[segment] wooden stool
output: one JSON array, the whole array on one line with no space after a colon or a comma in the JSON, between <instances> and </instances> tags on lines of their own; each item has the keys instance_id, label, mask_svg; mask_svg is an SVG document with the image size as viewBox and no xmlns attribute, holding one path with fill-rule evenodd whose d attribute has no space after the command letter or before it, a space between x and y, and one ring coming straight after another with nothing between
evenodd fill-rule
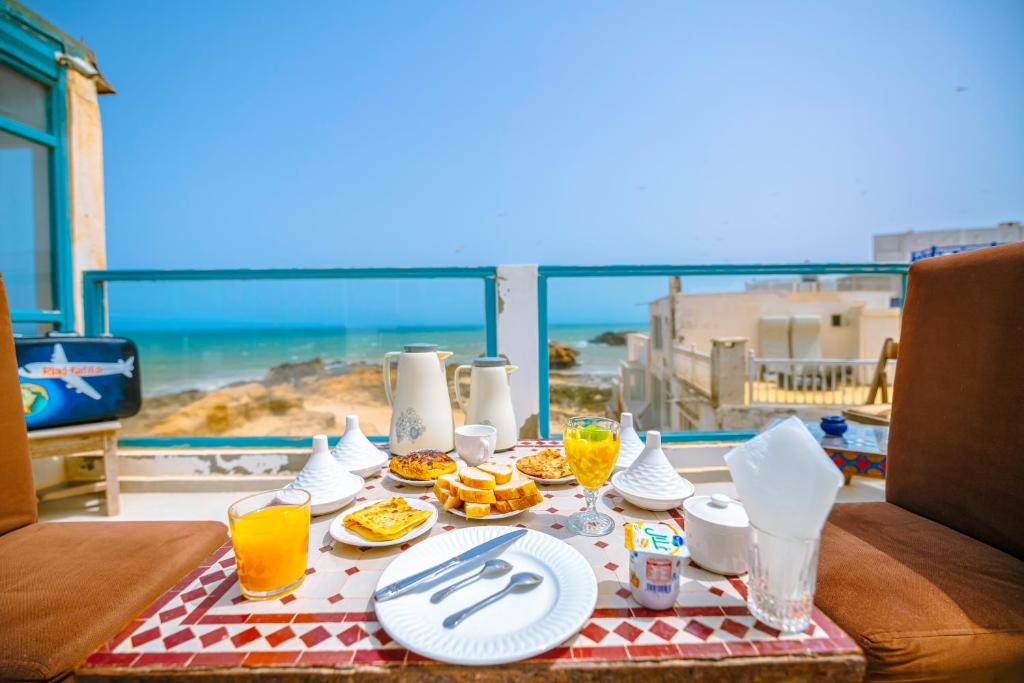
<instances>
[{"instance_id":1,"label":"wooden stool","mask_svg":"<svg viewBox=\"0 0 1024 683\"><path fill-rule=\"evenodd\" d=\"M106 513L109 517L120 513L120 491L118 477L117 450L117 434L122 424L117 421L104 422L37 430L28 432L30 458L34 459L59 456L63 457L102 456L105 480L61 487L41 491L37 494L40 501L51 500L100 491L105 491Z\"/></svg>"}]
</instances>

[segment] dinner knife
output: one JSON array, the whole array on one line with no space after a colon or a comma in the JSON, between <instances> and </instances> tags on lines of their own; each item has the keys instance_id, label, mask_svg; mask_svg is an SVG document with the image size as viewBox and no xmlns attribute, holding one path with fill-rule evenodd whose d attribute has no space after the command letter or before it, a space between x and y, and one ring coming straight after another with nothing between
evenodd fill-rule
<instances>
[{"instance_id":1,"label":"dinner knife","mask_svg":"<svg viewBox=\"0 0 1024 683\"><path fill-rule=\"evenodd\" d=\"M527 533L527 529L520 529L487 541L441 563L398 581L376 591L373 595L374 599L381 602L394 598L407 592L421 583L466 562L513 543Z\"/></svg>"}]
</instances>

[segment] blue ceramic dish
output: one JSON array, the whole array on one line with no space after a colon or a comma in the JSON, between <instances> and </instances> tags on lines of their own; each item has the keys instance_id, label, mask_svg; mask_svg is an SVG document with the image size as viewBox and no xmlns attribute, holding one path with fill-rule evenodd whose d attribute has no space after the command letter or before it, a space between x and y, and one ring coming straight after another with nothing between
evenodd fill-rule
<instances>
[{"instance_id":1,"label":"blue ceramic dish","mask_svg":"<svg viewBox=\"0 0 1024 683\"><path fill-rule=\"evenodd\" d=\"M842 436L848 430L848 426L844 417L840 416L826 416L821 419L820 424L821 428L825 434L832 436Z\"/></svg>"}]
</instances>

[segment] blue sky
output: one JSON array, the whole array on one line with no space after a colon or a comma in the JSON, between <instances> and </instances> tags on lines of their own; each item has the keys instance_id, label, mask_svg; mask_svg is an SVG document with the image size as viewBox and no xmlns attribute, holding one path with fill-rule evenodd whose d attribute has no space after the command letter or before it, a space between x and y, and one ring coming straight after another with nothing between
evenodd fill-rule
<instances>
[{"instance_id":1,"label":"blue sky","mask_svg":"<svg viewBox=\"0 0 1024 683\"><path fill-rule=\"evenodd\" d=\"M1024 2L558 2L132 2L121 0L26 0L29 6L93 47L118 94L102 99L109 263L114 268L467 265L517 263L771 262L869 260L872 233L986 225L1024 217ZM625 286L591 281L562 287L553 303L554 314L570 320L573 303L585 295L601 301L605 320L643 319L643 301L665 290L663 281ZM239 315L297 315L292 299L247 297L238 304ZM435 296L409 291L402 296L439 310ZM327 288L307 301L320 311L333 297ZM464 309L479 297L474 291L451 295Z\"/></svg>"}]
</instances>

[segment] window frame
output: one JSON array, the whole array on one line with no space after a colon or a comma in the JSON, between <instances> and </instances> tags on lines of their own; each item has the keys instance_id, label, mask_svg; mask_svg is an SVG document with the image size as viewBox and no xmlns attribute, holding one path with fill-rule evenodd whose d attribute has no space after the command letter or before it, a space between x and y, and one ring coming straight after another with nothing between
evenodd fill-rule
<instances>
[{"instance_id":1,"label":"window frame","mask_svg":"<svg viewBox=\"0 0 1024 683\"><path fill-rule=\"evenodd\" d=\"M0 6L0 63L48 87L50 92L48 104L48 130L42 131L0 115L0 131L45 146L48 150L48 189L50 216L49 225L52 309L12 309L11 320L15 323L50 323L58 330L73 330L75 317L70 214L70 186L67 132L67 80L66 67L58 63L56 55L66 48L61 40L46 33L24 16L16 13L10 5Z\"/></svg>"}]
</instances>

